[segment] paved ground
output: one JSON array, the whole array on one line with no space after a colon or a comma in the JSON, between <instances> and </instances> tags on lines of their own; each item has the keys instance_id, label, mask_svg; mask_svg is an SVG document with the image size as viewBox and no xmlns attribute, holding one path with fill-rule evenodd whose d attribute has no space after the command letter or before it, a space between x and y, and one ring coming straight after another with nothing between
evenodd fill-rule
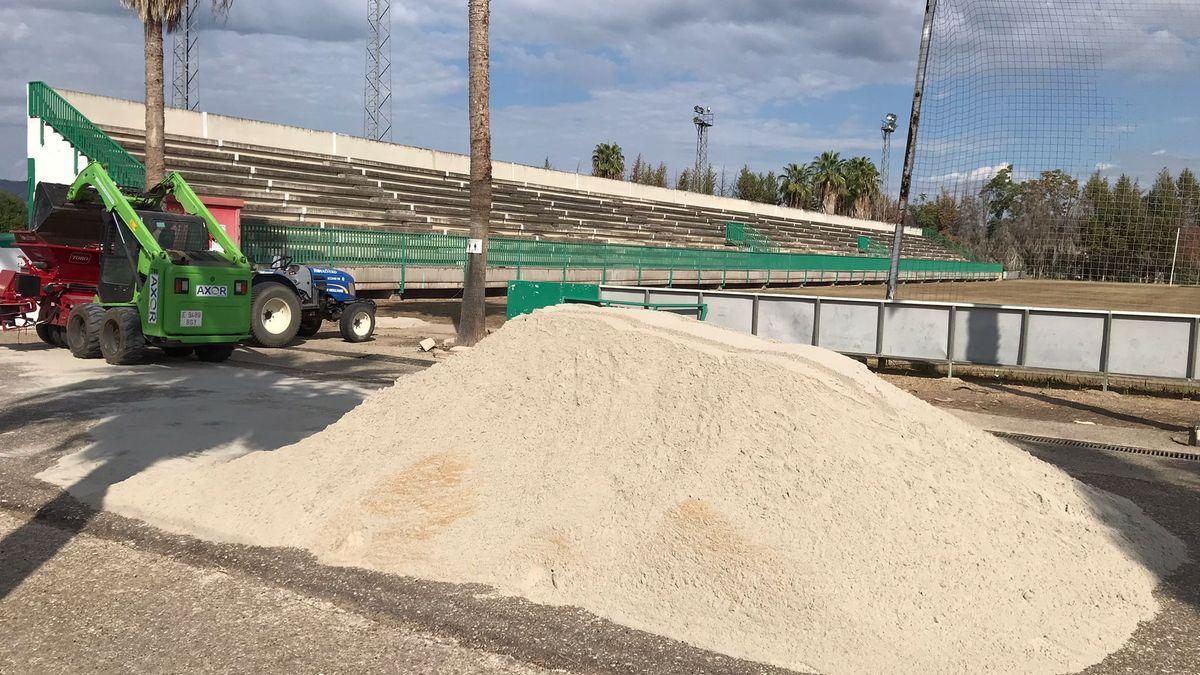
<instances>
[{"instance_id":1,"label":"paved ground","mask_svg":"<svg viewBox=\"0 0 1200 675\"><path fill-rule=\"evenodd\" d=\"M107 486L160 460L183 461L202 453L235 453L276 448L330 423L372 390L452 354L419 352L414 343L423 337L448 338L454 329L444 304L385 307L379 341L351 346L327 332L286 351L243 349L225 366L161 359L131 369L81 362L12 333L0 337L0 368L8 382L0 393L0 635L0 672L169 670L337 672L360 671L503 673L558 671L586 673L716 673L773 671L612 624L584 612L495 597L480 589L320 565L299 551L218 545L173 535L86 506L36 476L70 454L78 460L61 466L55 480L69 480L99 500ZM887 379L936 404L973 414L1032 420L1023 426L1052 425L1152 443L1165 441L1200 415L1200 404L1188 400L890 375ZM1131 498L1192 546L1193 558L1200 561L1200 463L1044 445L1026 447L1085 481ZM1177 573L1159 592L1165 611L1138 631L1131 643L1090 672L1200 672L1200 567L1194 564Z\"/></svg>"}]
</instances>

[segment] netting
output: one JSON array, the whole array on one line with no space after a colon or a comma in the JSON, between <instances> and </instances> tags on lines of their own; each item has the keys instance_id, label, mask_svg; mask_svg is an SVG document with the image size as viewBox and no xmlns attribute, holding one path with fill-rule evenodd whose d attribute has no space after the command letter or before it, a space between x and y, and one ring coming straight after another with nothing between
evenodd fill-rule
<instances>
[{"instance_id":1,"label":"netting","mask_svg":"<svg viewBox=\"0 0 1200 675\"><path fill-rule=\"evenodd\" d=\"M936 9L909 213L911 222L954 242L972 257L1003 263L1011 275L1037 279L1191 285L1200 284L1200 184L1193 170L1200 170L1200 3L1195 0L940 0Z\"/></svg>"}]
</instances>

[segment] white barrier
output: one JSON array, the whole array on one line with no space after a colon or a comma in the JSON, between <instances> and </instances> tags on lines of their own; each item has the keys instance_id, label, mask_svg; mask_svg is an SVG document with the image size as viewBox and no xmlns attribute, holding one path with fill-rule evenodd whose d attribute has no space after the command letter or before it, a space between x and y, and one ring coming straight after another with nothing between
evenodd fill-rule
<instances>
[{"instance_id":1,"label":"white barrier","mask_svg":"<svg viewBox=\"0 0 1200 675\"><path fill-rule=\"evenodd\" d=\"M601 299L644 302L707 303L707 322L782 342L822 346L848 355L935 362L1048 369L1075 372L1183 379L1196 379L1200 330L1200 316L1190 315L910 301L896 301L615 286L601 286Z\"/></svg>"}]
</instances>

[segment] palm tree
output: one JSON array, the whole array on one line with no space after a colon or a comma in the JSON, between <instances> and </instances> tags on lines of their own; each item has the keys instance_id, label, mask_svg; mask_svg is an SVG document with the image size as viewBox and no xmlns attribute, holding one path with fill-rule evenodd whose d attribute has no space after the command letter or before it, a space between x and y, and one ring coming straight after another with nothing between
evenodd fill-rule
<instances>
[{"instance_id":1,"label":"palm tree","mask_svg":"<svg viewBox=\"0 0 1200 675\"><path fill-rule=\"evenodd\" d=\"M880 193L880 174L874 163L867 157L855 157L845 163L845 174L846 178L845 201L852 216L859 218L867 218L873 213L874 203Z\"/></svg>"},{"instance_id":2,"label":"palm tree","mask_svg":"<svg viewBox=\"0 0 1200 675\"><path fill-rule=\"evenodd\" d=\"M489 0L468 0L469 38L468 42L470 154L470 212L469 235L472 244L478 244L478 252L469 252L457 342L465 346L473 346L485 337L486 256L488 231L492 207L492 176L490 118Z\"/></svg>"},{"instance_id":3,"label":"palm tree","mask_svg":"<svg viewBox=\"0 0 1200 675\"><path fill-rule=\"evenodd\" d=\"M815 158L812 165L813 177L813 184L821 198L823 211L827 214L832 214L836 213L838 202L845 191L846 184L845 163L837 152L827 151Z\"/></svg>"},{"instance_id":4,"label":"palm tree","mask_svg":"<svg viewBox=\"0 0 1200 675\"><path fill-rule=\"evenodd\" d=\"M170 33L176 29L190 0L120 0L123 6L137 13L144 26L145 110L145 143L146 187L150 187L160 182L165 176L165 113L164 88L163 27ZM227 13L233 0L212 0L213 12L219 15Z\"/></svg>"},{"instance_id":5,"label":"palm tree","mask_svg":"<svg viewBox=\"0 0 1200 675\"><path fill-rule=\"evenodd\" d=\"M598 177L621 180L624 176L625 170L625 161L621 147L615 143L602 143L597 145L592 156L593 168L593 175Z\"/></svg>"},{"instance_id":6,"label":"palm tree","mask_svg":"<svg viewBox=\"0 0 1200 675\"><path fill-rule=\"evenodd\" d=\"M792 208L806 208L811 202L813 195L813 173L812 166L808 164L801 164L791 163L783 168L783 172L779 179L778 193L781 203Z\"/></svg>"}]
</instances>

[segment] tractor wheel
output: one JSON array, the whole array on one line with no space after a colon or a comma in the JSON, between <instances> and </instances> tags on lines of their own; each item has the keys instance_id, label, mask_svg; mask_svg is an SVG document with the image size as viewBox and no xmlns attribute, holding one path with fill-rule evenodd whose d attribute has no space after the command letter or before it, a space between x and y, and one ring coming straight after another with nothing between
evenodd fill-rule
<instances>
[{"instance_id":1,"label":"tractor wheel","mask_svg":"<svg viewBox=\"0 0 1200 675\"><path fill-rule=\"evenodd\" d=\"M324 318L317 312L310 312L303 315L299 326L298 335L302 337L311 337L319 332L323 324Z\"/></svg>"},{"instance_id":2,"label":"tractor wheel","mask_svg":"<svg viewBox=\"0 0 1200 675\"><path fill-rule=\"evenodd\" d=\"M93 359L102 357L100 341L101 327L104 321L106 312L103 307L93 303L86 303L75 306L68 315L66 331L66 340L68 347L75 357L83 359Z\"/></svg>"},{"instance_id":3,"label":"tractor wheel","mask_svg":"<svg viewBox=\"0 0 1200 675\"><path fill-rule=\"evenodd\" d=\"M44 323L39 323L35 325L35 332L39 338L46 344L55 347L59 346L55 341L53 333L55 328L52 324Z\"/></svg>"},{"instance_id":4,"label":"tractor wheel","mask_svg":"<svg viewBox=\"0 0 1200 675\"><path fill-rule=\"evenodd\" d=\"M207 345L205 346L200 346L195 349L198 359L203 362L221 363L229 359L235 349L235 345Z\"/></svg>"},{"instance_id":5,"label":"tractor wheel","mask_svg":"<svg viewBox=\"0 0 1200 675\"><path fill-rule=\"evenodd\" d=\"M343 310L340 320L340 331L343 338L347 341L353 343L363 342L371 338L375 327L375 308L372 302L356 302L349 305Z\"/></svg>"},{"instance_id":6,"label":"tractor wheel","mask_svg":"<svg viewBox=\"0 0 1200 675\"><path fill-rule=\"evenodd\" d=\"M66 335L65 327L59 326L52 326L50 330L50 337L54 346L61 348L67 348Z\"/></svg>"},{"instance_id":7,"label":"tractor wheel","mask_svg":"<svg viewBox=\"0 0 1200 675\"><path fill-rule=\"evenodd\" d=\"M252 295L252 311L251 330L254 340L261 346L271 348L284 347L294 339L299 329L301 321L301 310L299 301L295 293L285 285L277 283L265 283L254 287Z\"/></svg>"},{"instance_id":8,"label":"tractor wheel","mask_svg":"<svg viewBox=\"0 0 1200 675\"><path fill-rule=\"evenodd\" d=\"M166 356L170 358L187 358L196 350L191 346L168 346L166 347L161 347Z\"/></svg>"},{"instance_id":9,"label":"tractor wheel","mask_svg":"<svg viewBox=\"0 0 1200 675\"><path fill-rule=\"evenodd\" d=\"M128 365L140 362L144 356L145 342L141 327L140 317L136 309L129 307L118 307L107 310L100 331L100 345L102 354L108 363L116 365Z\"/></svg>"}]
</instances>

